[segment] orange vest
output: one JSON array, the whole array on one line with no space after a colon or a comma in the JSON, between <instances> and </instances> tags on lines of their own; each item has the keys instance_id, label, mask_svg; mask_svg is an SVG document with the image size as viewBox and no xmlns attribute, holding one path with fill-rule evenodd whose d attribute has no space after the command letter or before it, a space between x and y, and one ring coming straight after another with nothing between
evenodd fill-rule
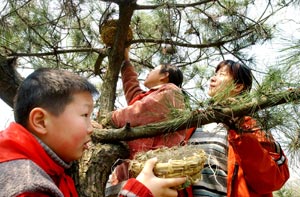
<instances>
[{"instance_id":1,"label":"orange vest","mask_svg":"<svg viewBox=\"0 0 300 197\"><path fill-rule=\"evenodd\" d=\"M229 141L228 164L227 197L267 197L272 196L272 192L280 189L289 178L289 172L287 162L287 160L280 147L274 140L271 135L267 136L265 132L258 128L255 120L248 116L246 116L242 125L241 124L242 129L254 131L250 133L237 134L233 129L229 131L228 139Z\"/></svg>"}]
</instances>

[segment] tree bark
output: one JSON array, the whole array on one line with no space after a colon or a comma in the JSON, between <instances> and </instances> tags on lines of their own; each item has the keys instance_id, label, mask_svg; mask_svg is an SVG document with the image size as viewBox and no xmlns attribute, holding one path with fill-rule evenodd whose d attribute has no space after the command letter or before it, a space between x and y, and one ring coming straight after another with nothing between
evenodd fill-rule
<instances>
[{"instance_id":1,"label":"tree bark","mask_svg":"<svg viewBox=\"0 0 300 197\"><path fill-rule=\"evenodd\" d=\"M79 184L77 179L75 181L79 186L79 192L82 197L98 197L105 196L105 189L108 178L111 172L111 166L119 159L124 159L129 157L129 153L125 147L119 145L113 144L99 145L98 143L92 145L92 149L88 150L83 158L79 163L80 168L78 169L84 168L84 174L81 169ZM108 56L109 64L105 75L103 79L103 83L100 90L101 96L99 102L101 111L99 113L99 117L101 120L102 115L101 115L113 110L116 97L115 93L119 74L124 55L125 43L127 37L129 26L136 2L134 1L120 1L119 8L119 19L114 44ZM73 174L78 172L74 169Z\"/></svg>"},{"instance_id":2,"label":"tree bark","mask_svg":"<svg viewBox=\"0 0 300 197\"><path fill-rule=\"evenodd\" d=\"M23 79L17 71L16 72L15 66L17 59L15 58L8 58L1 55L0 56L0 79L1 77L0 84L0 98L8 105L13 108L13 103L14 97L16 94L17 90Z\"/></svg>"},{"instance_id":3,"label":"tree bark","mask_svg":"<svg viewBox=\"0 0 300 197\"><path fill-rule=\"evenodd\" d=\"M103 79L103 83L100 90L101 96L99 102L100 107L101 111L98 114L105 114L108 112L113 110L116 97L115 93L117 85L118 78L120 71L121 65L124 58L125 43L126 41L129 28L130 21L133 14L134 8L137 4L124 3L119 5L120 10L119 14L120 14L118 22L117 30L115 38L113 47L108 55L109 65Z\"/></svg>"},{"instance_id":4,"label":"tree bark","mask_svg":"<svg viewBox=\"0 0 300 197\"><path fill-rule=\"evenodd\" d=\"M78 192L81 197L94 197L105 196L105 189L108 178L111 173L112 167L118 159L125 159L129 157L129 152L126 145L122 143L118 142L113 144L102 144L98 143L92 146L84 155L79 162L75 163L70 170L70 174L74 180Z\"/></svg>"}]
</instances>

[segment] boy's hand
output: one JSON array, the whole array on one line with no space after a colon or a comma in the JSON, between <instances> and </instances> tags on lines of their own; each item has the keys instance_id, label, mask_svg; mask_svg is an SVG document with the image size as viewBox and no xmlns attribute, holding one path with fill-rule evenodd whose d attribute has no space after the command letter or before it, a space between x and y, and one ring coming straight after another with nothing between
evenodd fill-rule
<instances>
[{"instance_id":1,"label":"boy's hand","mask_svg":"<svg viewBox=\"0 0 300 197\"><path fill-rule=\"evenodd\" d=\"M144 167L140 174L135 178L142 183L152 192L153 196L158 197L177 197L178 194L176 190L170 188L183 184L184 182L185 184L186 178L185 177L181 178L159 178L154 175L153 170L154 167L156 162L157 162L157 158L154 158L147 160Z\"/></svg>"}]
</instances>

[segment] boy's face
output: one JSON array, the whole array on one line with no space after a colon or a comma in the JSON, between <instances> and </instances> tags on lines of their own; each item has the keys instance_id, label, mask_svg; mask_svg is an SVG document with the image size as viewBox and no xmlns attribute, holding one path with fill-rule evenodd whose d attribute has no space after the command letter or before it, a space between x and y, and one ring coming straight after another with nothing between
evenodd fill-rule
<instances>
[{"instance_id":1,"label":"boy's face","mask_svg":"<svg viewBox=\"0 0 300 197\"><path fill-rule=\"evenodd\" d=\"M50 114L48 118L46 123L47 133L43 140L58 156L66 162L70 162L79 159L83 154L84 150L88 149L88 142L90 142L93 129L90 118L93 111L93 100L92 95L88 92L81 92L73 95L73 101L67 105L63 113L56 117Z\"/></svg>"}]
</instances>

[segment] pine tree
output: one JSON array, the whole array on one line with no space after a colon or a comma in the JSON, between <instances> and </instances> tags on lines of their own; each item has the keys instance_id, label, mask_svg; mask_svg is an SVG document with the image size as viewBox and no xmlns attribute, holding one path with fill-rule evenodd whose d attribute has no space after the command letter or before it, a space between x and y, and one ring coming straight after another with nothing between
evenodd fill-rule
<instances>
[{"instance_id":1,"label":"pine tree","mask_svg":"<svg viewBox=\"0 0 300 197\"><path fill-rule=\"evenodd\" d=\"M298 94L299 74L298 70L299 64L297 42L288 45L289 55L285 56L279 66L269 67L265 71L258 65L254 56L250 56L247 52L252 46L270 42L276 35L276 24L272 24L272 19L280 11L288 8L294 1L269 1L266 5L259 1L237 0L178 1L152 0L147 1L125 0L105 0L101 1L83 0L69 0L59 1L40 0L24 1L2 0L0 8L0 98L10 106L17 87L22 80L16 68L28 68L51 67L71 70L94 81L99 88L101 95L97 103L96 109L101 109L99 113L103 116L114 109L123 106L122 97L122 91L118 85L120 68L125 47L131 45L131 60L141 75L145 74L147 70L163 62L170 62L177 65L183 70L185 77L184 87L191 96L191 105L193 109L207 109L209 103L205 93L205 86L217 63L221 60L230 58L241 62L252 68L255 74L257 82L253 92L244 102L266 95L276 103L278 96L292 96L284 99L288 104L272 106L262 110L254 110L266 129L276 131L286 138L285 143L296 162L300 159L296 157L299 150L299 99ZM87 160L81 160L81 169L76 165L72 172L79 189L81 196L104 196L104 187L109 174L111 165L119 158L125 158L127 151L120 141L113 144L104 144L96 143L86 156ZM113 46L107 46L101 38L101 28L110 19L118 20ZM129 29L133 31L133 40L126 42ZM7 91L7 87L12 87L11 91Z\"/></svg>"}]
</instances>

